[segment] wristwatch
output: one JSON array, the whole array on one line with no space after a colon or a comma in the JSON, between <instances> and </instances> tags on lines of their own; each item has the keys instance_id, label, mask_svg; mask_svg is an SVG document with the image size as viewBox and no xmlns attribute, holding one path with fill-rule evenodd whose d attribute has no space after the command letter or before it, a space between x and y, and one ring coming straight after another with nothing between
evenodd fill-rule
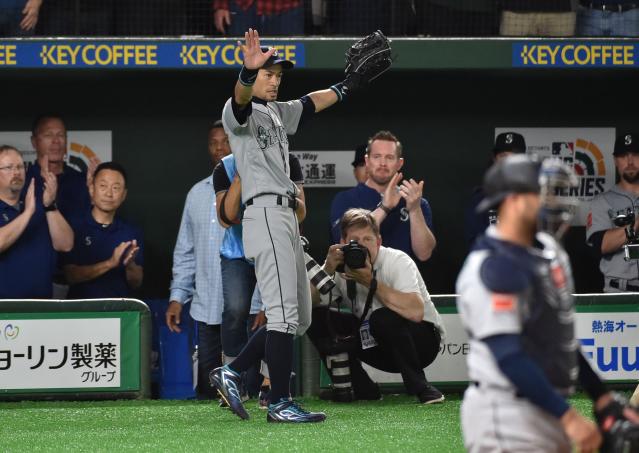
<instances>
[{"instance_id":1,"label":"wristwatch","mask_svg":"<svg viewBox=\"0 0 639 453\"><path fill-rule=\"evenodd\" d=\"M390 208L386 207L383 203L383 201L380 201L377 206L377 208L379 208L383 210L387 215L390 214L391 210Z\"/></svg>"},{"instance_id":2,"label":"wristwatch","mask_svg":"<svg viewBox=\"0 0 639 453\"><path fill-rule=\"evenodd\" d=\"M44 206L44 211L46 212L50 212L58 210L58 207L56 201L54 201L48 206Z\"/></svg>"}]
</instances>

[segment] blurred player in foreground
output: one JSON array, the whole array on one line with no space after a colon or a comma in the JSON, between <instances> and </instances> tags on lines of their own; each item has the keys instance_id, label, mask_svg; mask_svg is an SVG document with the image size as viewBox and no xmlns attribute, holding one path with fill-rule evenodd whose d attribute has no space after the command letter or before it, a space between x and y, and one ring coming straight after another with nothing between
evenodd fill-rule
<instances>
[{"instance_id":1,"label":"blurred player in foreground","mask_svg":"<svg viewBox=\"0 0 639 453\"><path fill-rule=\"evenodd\" d=\"M458 308L471 343L468 365L471 384L465 393L461 411L462 427L465 446L469 452L500 451L571 452L571 442L580 452L595 452L602 443L602 432L607 445L626 434L636 435L637 426L625 420L639 421L636 412L625 405L620 396L608 392L579 350L574 324L573 282L568 256L557 240L568 227L571 216L569 199L555 196L557 188L568 188L577 183L571 170L555 160L538 161L525 155L513 155L495 164L487 172L484 181L485 198L478 206L478 210L497 209L499 219L474 246L457 280ZM594 411L601 428L585 418L568 404L567 398L574 390L576 380L594 401Z\"/></svg>"}]
</instances>

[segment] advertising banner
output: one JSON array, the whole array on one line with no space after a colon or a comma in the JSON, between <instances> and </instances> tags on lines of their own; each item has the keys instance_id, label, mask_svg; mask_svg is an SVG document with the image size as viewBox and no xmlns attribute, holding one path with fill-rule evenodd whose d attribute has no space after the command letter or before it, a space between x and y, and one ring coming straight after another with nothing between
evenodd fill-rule
<instances>
[{"instance_id":1,"label":"advertising banner","mask_svg":"<svg viewBox=\"0 0 639 453\"><path fill-rule=\"evenodd\" d=\"M299 159L304 177L304 187L354 187L357 183L353 175L353 168L351 164L354 157L354 151L290 151Z\"/></svg>"},{"instance_id":2,"label":"advertising banner","mask_svg":"<svg viewBox=\"0 0 639 453\"><path fill-rule=\"evenodd\" d=\"M615 184L615 169L613 155L615 136L615 128L547 128L497 127L495 131L495 137L499 134L505 132L514 132L522 134L525 140L528 154L535 154L543 158L551 157L560 159L572 168L577 176L579 185L569 192L560 194L562 196L576 198L579 203L576 214L571 223L575 226L584 226L588 215L589 203L596 195L609 189Z\"/></svg>"},{"instance_id":3,"label":"advertising banner","mask_svg":"<svg viewBox=\"0 0 639 453\"><path fill-rule=\"evenodd\" d=\"M0 41L0 68L59 68L64 69L141 68L186 69L201 68L205 69L216 68L239 68L242 64L241 50L235 41L191 40L186 41L156 40L151 41L137 40L62 40L48 41L26 40L24 41ZM266 39L262 45L275 47L279 56L291 61L298 67L305 67L305 45L300 42L283 42L269 43Z\"/></svg>"},{"instance_id":4,"label":"advertising banner","mask_svg":"<svg viewBox=\"0 0 639 453\"><path fill-rule=\"evenodd\" d=\"M140 352L140 333L139 314L134 312L113 312L109 313L46 313L28 314L8 313L0 317L0 340L0 392L13 393L17 392L62 391L134 390L139 388Z\"/></svg>"},{"instance_id":5,"label":"advertising banner","mask_svg":"<svg viewBox=\"0 0 639 453\"><path fill-rule=\"evenodd\" d=\"M581 350L594 369L604 381L637 381L639 377L639 312L607 312L602 310L601 312L576 313L576 335L581 344ZM431 365L424 370L430 382L460 383L469 381L466 362L470 347L467 334L462 326L461 319L457 313L443 313L442 317L446 331L446 339L440 347L439 355ZM363 364L365 368L373 380L380 383L402 383L401 375L383 372Z\"/></svg>"},{"instance_id":6,"label":"advertising banner","mask_svg":"<svg viewBox=\"0 0 639 453\"><path fill-rule=\"evenodd\" d=\"M572 68L576 69L585 68L630 68L639 66L639 46L636 42L588 41L573 42L569 41L550 41L545 40L517 42L512 44L512 66L519 68Z\"/></svg>"}]
</instances>

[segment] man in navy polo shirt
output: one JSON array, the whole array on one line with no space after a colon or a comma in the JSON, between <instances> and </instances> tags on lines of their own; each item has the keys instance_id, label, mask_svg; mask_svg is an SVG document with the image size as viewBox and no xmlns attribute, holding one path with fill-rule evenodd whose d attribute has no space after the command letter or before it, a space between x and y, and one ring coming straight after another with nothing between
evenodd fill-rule
<instances>
[{"instance_id":1,"label":"man in navy polo shirt","mask_svg":"<svg viewBox=\"0 0 639 453\"><path fill-rule=\"evenodd\" d=\"M93 208L82 217L72 223L76 238L73 250L63 256L63 266L67 279L71 285L68 297L72 299L129 297L132 290L139 288L142 283L143 272L142 236L140 231L116 216L117 211L126 198L127 192L126 184L127 180L126 173L122 166L114 162L107 162L99 164L95 171L93 181L89 187Z\"/></svg>"},{"instance_id":2,"label":"man in navy polo shirt","mask_svg":"<svg viewBox=\"0 0 639 453\"><path fill-rule=\"evenodd\" d=\"M8 146L0 146L0 299L50 298L52 289L52 277L56 261L56 251L70 251L73 245L73 232L66 221L57 209L55 203L57 188L57 180L51 172L43 172L43 192L37 196L33 179L26 183L24 162L20 154L15 148ZM20 194L25 185L28 187L22 199Z\"/></svg>"},{"instance_id":3,"label":"man in navy polo shirt","mask_svg":"<svg viewBox=\"0 0 639 453\"><path fill-rule=\"evenodd\" d=\"M65 163L65 159L67 152L67 133L65 123L59 116L51 115L41 115L33 122L31 141L37 156L37 160L28 170L27 179L35 178L37 196L43 191L43 181L40 175L41 169L47 167L47 170L55 175L58 181L58 190L56 202L60 211L65 218L75 217L87 210L91 207L87 183L87 174L74 169Z\"/></svg>"},{"instance_id":4,"label":"man in navy polo shirt","mask_svg":"<svg viewBox=\"0 0 639 453\"><path fill-rule=\"evenodd\" d=\"M423 189L423 181L418 183L413 179L402 181L403 174L398 171L403 167L402 146L398 139L389 131L379 131L369 139L365 158L368 177L365 183L360 183L352 189L338 193L332 202L330 215L331 225L331 236L333 243L339 243L340 239L339 222L343 214L350 208L363 208L371 211L378 224L384 246L402 250L417 261L425 261L429 259L436 244L435 238L432 232L432 213L428 202L422 197Z\"/></svg>"}]
</instances>

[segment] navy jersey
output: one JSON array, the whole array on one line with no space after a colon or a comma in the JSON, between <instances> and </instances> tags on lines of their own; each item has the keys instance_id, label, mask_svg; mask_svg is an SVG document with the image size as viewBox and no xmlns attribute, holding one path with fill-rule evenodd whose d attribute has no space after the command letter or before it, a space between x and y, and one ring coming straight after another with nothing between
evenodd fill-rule
<instances>
[{"instance_id":1,"label":"navy jersey","mask_svg":"<svg viewBox=\"0 0 639 453\"><path fill-rule=\"evenodd\" d=\"M535 247L526 248L498 239L496 227L489 227L485 236L479 239L467 259L457 280L457 304L463 324L470 337L471 351L468 358L469 376L473 380L500 388L512 388L512 384L502 372L484 340L497 335L519 334L524 350L541 369L554 387L566 392L571 390L578 373L577 363L578 343L575 337L572 275L567 254L552 237L544 233L537 233Z\"/></svg>"},{"instance_id":2,"label":"navy jersey","mask_svg":"<svg viewBox=\"0 0 639 453\"><path fill-rule=\"evenodd\" d=\"M333 200L330 213L331 229L331 238L333 243L339 243L341 238L339 223L343 214L350 208L362 208L373 211L382 199L381 194L361 182L354 188L338 193ZM382 244L386 247L397 249L406 253L415 260L411 245L409 214L403 197L398 204L386 217L379 228L382 239ZM432 213L428 202L422 197L421 208L427 225L432 231Z\"/></svg>"},{"instance_id":3,"label":"navy jersey","mask_svg":"<svg viewBox=\"0 0 639 453\"><path fill-rule=\"evenodd\" d=\"M96 222L89 211L85 216L75 219L71 223L75 236L74 248L71 252L62 254L60 264L89 265L108 260L112 255L115 248L122 242L136 240L140 249L135 259L135 263L141 266L143 265L143 238L140 230L123 221L119 217L115 217L113 223L105 225ZM126 269L121 263L117 268L113 269L93 280L79 283L71 286L68 297L72 299L93 298L112 298L129 297L131 292L126 279Z\"/></svg>"},{"instance_id":4,"label":"navy jersey","mask_svg":"<svg viewBox=\"0 0 639 453\"><path fill-rule=\"evenodd\" d=\"M11 298L50 298L52 294L52 278L56 263L57 253L54 251L46 218L41 199L36 197L36 210L23 233L8 249L0 253L0 299ZM23 210L23 201L17 207L11 206L0 200L0 228L13 221Z\"/></svg>"},{"instance_id":5,"label":"navy jersey","mask_svg":"<svg viewBox=\"0 0 639 453\"><path fill-rule=\"evenodd\" d=\"M86 173L80 172L65 164L64 165L63 172L57 176L58 184L58 189L56 197L56 201L59 211L67 220L71 217L77 217L91 207L91 203L86 181ZM37 162L32 164L27 172L23 194L26 193L30 180L35 177L35 185L36 197L42 198L42 194L44 189L44 181L41 175L41 169Z\"/></svg>"}]
</instances>

